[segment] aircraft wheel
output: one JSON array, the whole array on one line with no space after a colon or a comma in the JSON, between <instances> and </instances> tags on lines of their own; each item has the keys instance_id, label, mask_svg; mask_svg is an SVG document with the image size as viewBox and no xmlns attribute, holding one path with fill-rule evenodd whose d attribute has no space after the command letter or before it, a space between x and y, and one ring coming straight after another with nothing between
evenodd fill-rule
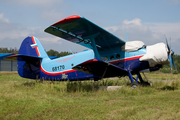
<instances>
[{"instance_id":1,"label":"aircraft wheel","mask_svg":"<svg viewBox=\"0 0 180 120\"><path fill-rule=\"evenodd\" d=\"M94 81L98 81L99 79L98 78L94 78Z\"/></svg>"},{"instance_id":2,"label":"aircraft wheel","mask_svg":"<svg viewBox=\"0 0 180 120\"><path fill-rule=\"evenodd\" d=\"M137 82L133 82L132 84L131 82L131 87L133 88L137 88L139 84Z\"/></svg>"}]
</instances>

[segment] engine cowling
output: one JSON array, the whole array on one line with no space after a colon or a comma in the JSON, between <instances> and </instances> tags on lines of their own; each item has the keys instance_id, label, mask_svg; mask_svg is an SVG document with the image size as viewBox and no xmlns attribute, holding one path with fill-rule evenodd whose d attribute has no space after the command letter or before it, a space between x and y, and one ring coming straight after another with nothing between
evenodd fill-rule
<instances>
[{"instance_id":1,"label":"engine cowling","mask_svg":"<svg viewBox=\"0 0 180 120\"><path fill-rule=\"evenodd\" d=\"M146 54L140 58L140 61L147 61L149 62L149 66L152 67L157 66L155 65L160 65L167 64L169 62L168 53L168 49L166 44L162 43L157 43L157 44L149 46L146 47Z\"/></svg>"}]
</instances>

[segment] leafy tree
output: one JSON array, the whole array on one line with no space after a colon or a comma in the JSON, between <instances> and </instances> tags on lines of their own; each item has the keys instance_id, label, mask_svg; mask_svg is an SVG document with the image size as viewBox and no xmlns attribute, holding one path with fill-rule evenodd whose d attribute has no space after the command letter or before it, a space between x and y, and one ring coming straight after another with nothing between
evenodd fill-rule
<instances>
[{"instance_id":1,"label":"leafy tree","mask_svg":"<svg viewBox=\"0 0 180 120\"><path fill-rule=\"evenodd\" d=\"M47 51L48 56L55 56L60 57L68 55L72 54L71 53L64 51L59 53L59 52L52 49L48 50L50 51ZM5 48L0 48L0 53L11 53L18 54L18 51L20 51L16 49L15 47L15 49L9 48L11 49Z\"/></svg>"},{"instance_id":2,"label":"leafy tree","mask_svg":"<svg viewBox=\"0 0 180 120\"><path fill-rule=\"evenodd\" d=\"M50 49L51 50L47 51L48 56L53 56L62 57L68 55L72 54L71 53L64 51L65 52L60 52L60 53L57 51Z\"/></svg>"},{"instance_id":3,"label":"leafy tree","mask_svg":"<svg viewBox=\"0 0 180 120\"><path fill-rule=\"evenodd\" d=\"M18 52L19 51L15 48L16 49L9 48L11 49L5 48L0 48L0 53L12 53L17 54Z\"/></svg>"}]
</instances>

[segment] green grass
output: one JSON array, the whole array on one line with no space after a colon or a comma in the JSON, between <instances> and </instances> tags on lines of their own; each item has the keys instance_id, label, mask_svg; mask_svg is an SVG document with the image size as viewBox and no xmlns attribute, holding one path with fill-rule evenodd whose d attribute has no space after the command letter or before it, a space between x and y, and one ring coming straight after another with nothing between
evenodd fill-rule
<instances>
[{"instance_id":1,"label":"green grass","mask_svg":"<svg viewBox=\"0 0 180 120\"><path fill-rule=\"evenodd\" d=\"M144 75L146 75L148 79L153 79L166 80L180 80L180 74L174 74L168 73L154 72L150 72L152 73L148 72Z\"/></svg>"},{"instance_id":2,"label":"green grass","mask_svg":"<svg viewBox=\"0 0 180 120\"><path fill-rule=\"evenodd\" d=\"M123 78L119 80L103 80L99 82L88 81L78 82L56 82L46 81L42 82L34 80L26 79L20 77L15 73L4 73L0 75L0 119L61 119L69 119L76 119L80 120L89 119L109 119L107 120L116 119L120 119L124 120L129 119L164 119L162 120L171 119L180 119L180 89L180 84L179 80L171 82L153 81L153 87L139 87L135 89L126 86L129 82ZM103 85L124 85L121 89L114 91L108 91L104 89L97 89L98 87ZM150 74L147 76L156 76L158 74Z\"/></svg>"}]
</instances>

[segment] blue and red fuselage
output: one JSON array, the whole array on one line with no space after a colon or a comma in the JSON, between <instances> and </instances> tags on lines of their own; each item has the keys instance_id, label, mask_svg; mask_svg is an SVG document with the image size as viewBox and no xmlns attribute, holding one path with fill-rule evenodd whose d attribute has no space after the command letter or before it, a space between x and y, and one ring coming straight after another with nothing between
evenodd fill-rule
<instances>
[{"instance_id":1,"label":"blue and red fuselage","mask_svg":"<svg viewBox=\"0 0 180 120\"><path fill-rule=\"evenodd\" d=\"M77 80L85 80L97 78L97 79L101 79L102 76L99 76L80 71L74 69L72 68L80 64L90 61L103 61L95 58L95 55L93 50L86 50L82 52L62 57L54 59L51 60L46 53L44 49L38 39L32 36L33 37L27 37L22 43L19 51L19 55L23 55L30 56L30 58L26 58L26 60L22 59L23 58L18 58L18 72L21 77L29 78L34 79L55 80L65 81L66 80L74 81ZM132 74L148 68L149 68L148 62L145 62L139 61L139 58L146 54L146 48L142 48L137 51L131 52L117 51L118 57L114 56L113 60L111 60L112 55L106 55L104 58L103 53L100 57L102 59L106 58L107 62L112 64L122 69L126 70L131 71ZM124 74L122 73L118 73L118 76L124 76Z\"/></svg>"}]
</instances>

